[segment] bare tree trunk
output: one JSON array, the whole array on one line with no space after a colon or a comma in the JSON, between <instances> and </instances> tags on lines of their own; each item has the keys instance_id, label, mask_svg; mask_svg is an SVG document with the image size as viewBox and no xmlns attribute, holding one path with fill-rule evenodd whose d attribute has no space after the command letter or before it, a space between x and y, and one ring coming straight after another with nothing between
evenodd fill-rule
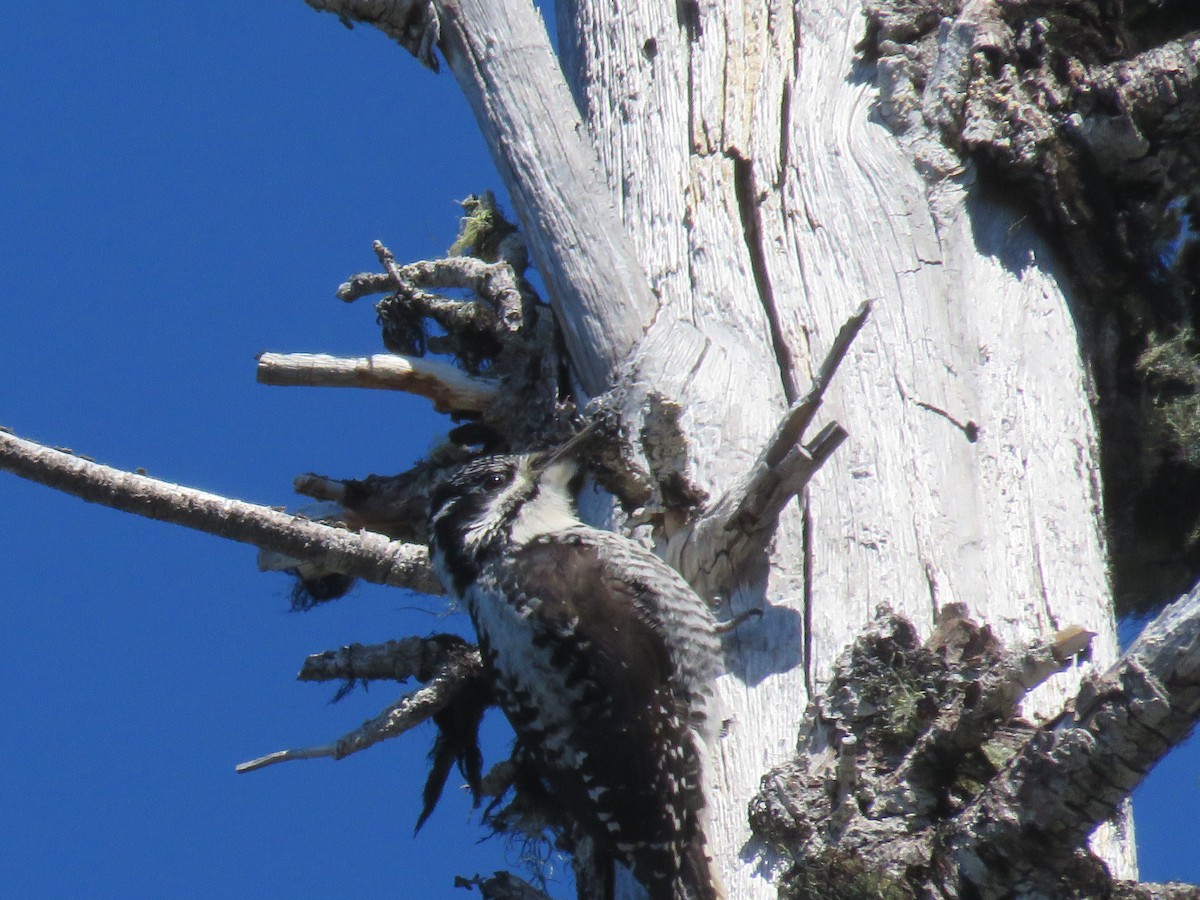
<instances>
[{"instance_id":1,"label":"bare tree trunk","mask_svg":"<svg viewBox=\"0 0 1200 900\"><path fill-rule=\"evenodd\" d=\"M720 689L733 722L719 750L715 833L732 897L767 897L773 890L738 861L748 833L743 809L763 770L793 752L797 717L838 654L884 601L928 631L940 606L957 600L1008 639L1027 639L1075 622L1097 633L1096 663L1109 663L1117 650L1105 566L1096 440L1076 334L1053 255L1014 211L980 197L969 167L931 187L915 169L911 152L871 116L872 74L855 52L866 27L858 2L696 4L694 20L664 4L561 0L558 19L565 64L623 219L662 306L640 351L639 370L647 381L682 404L697 480L717 494L743 469L784 406L807 382L841 322L865 298L875 303L872 319L832 388L826 409L852 436L812 485L805 506L786 513L766 573L754 573L736 591L731 611L769 603L763 622L738 630L734 666ZM1058 710L1078 679L1059 677L1032 699L1032 711ZM1128 836L1104 847L1125 878L1134 872Z\"/></svg>"}]
</instances>

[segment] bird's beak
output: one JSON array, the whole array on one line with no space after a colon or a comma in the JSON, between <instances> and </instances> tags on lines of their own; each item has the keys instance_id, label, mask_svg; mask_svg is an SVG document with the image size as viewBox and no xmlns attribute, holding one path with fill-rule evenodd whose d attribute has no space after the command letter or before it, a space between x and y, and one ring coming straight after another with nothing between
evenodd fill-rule
<instances>
[{"instance_id":1,"label":"bird's beak","mask_svg":"<svg viewBox=\"0 0 1200 900\"><path fill-rule=\"evenodd\" d=\"M561 480L564 485L576 477L579 469L579 458L582 451L593 437L597 427L594 419L560 446L534 454L529 461L533 471L539 475L556 468L557 480Z\"/></svg>"},{"instance_id":2,"label":"bird's beak","mask_svg":"<svg viewBox=\"0 0 1200 900\"><path fill-rule=\"evenodd\" d=\"M578 464L579 456L581 452L592 438L597 430L596 420L591 420L583 428L564 443L554 448L536 453L531 461L535 471L543 471L555 463L568 462Z\"/></svg>"}]
</instances>

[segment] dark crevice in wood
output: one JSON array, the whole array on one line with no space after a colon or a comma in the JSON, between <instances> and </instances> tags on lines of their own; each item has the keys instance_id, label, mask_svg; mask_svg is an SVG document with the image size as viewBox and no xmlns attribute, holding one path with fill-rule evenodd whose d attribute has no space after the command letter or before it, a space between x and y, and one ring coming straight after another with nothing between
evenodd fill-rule
<instances>
[{"instance_id":1,"label":"dark crevice in wood","mask_svg":"<svg viewBox=\"0 0 1200 900\"><path fill-rule=\"evenodd\" d=\"M744 239L756 288L769 326L771 340L786 400L791 405L799 395L792 353L783 334L762 242L761 229L759 223L759 202L755 185L752 163L733 149L726 152L733 165L734 187Z\"/></svg>"}]
</instances>

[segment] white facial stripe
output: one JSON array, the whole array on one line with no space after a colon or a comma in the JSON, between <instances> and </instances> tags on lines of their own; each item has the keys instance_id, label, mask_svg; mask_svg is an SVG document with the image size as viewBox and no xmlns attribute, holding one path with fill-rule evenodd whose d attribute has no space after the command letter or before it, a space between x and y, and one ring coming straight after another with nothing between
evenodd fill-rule
<instances>
[{"instance_id":1,"label":"white facial stripe","mask_svg":"<svg viewBox=\"0 0 1200 900\"><path fill-rule=\"evenodd\" d=\"M558 459L545 467L538 480L543 487L564 496L569 496L569 484L578 472L578 463L572 459Z\"/></svg>"},{"instance_id":2,"label":"white facial stripe","mask_svg":"<svg viewBox=\"0 0 1200 900\"><path fill-rule=\"evenodd\" d=\"M560 487L555 481L548 482L543 478L540 483L537 495L523 505L513 525L511 536L514 544L520 546L540 535L564 530L579 524L579 520L573 509L573 503L564 485Z\"/></svg>"},{"instance_id":3,"label":"white facial stripe","mask_svg":"<svg viewBox=\"0 0 1200 900\"><path fill-rule=\"evenodd\" d=\"M523 460L510 485L491 499L485 510L479 517L463 534L463 544L468 551L474 551L493 537L515 504L532 489L532 477L526 462Z\"/></svg>"}]
</instances>

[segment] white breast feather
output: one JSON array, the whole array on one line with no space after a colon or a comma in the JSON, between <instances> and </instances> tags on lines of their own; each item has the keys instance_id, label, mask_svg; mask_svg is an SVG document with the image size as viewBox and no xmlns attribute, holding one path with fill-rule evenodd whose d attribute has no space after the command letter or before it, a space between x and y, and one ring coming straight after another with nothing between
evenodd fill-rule
<instances>
[{"instance_id":1,"label":"white breast feather","mask_svg":"<svg viewBox=\"0 0 1200 900\"><path fill-rule=\"evenodd\" d=\"M544 725L557 726L547 728L545 749L560 760L559 765L575 767L582 764L582 754L569 748L566 744L571 729L563 727L573 719L572 710L582 697L582 686L566 687L562 670L551 663L551 648L535 646L532 640L534 631L525 620L536 607L532 605L521 611L476 584L467 591L467 600L473 611L476 628L494 654L493 664L502 677L510 679L530 694L530 699Z\"/></svg>"},{"instance_id":2,"label":"white breast feather","mask_svg":"<svg viewBox=\"0 0 1200 900\"><path fill-rule=\"evenodd\" d=\"M514 545L520 546L541 535L563 531L580 524L567 487L576 470L576 463L568 460L561 460L550 464L538 478L538 494L522 506L512 527L511 536Z\"/></svg>"}]
</instances>

